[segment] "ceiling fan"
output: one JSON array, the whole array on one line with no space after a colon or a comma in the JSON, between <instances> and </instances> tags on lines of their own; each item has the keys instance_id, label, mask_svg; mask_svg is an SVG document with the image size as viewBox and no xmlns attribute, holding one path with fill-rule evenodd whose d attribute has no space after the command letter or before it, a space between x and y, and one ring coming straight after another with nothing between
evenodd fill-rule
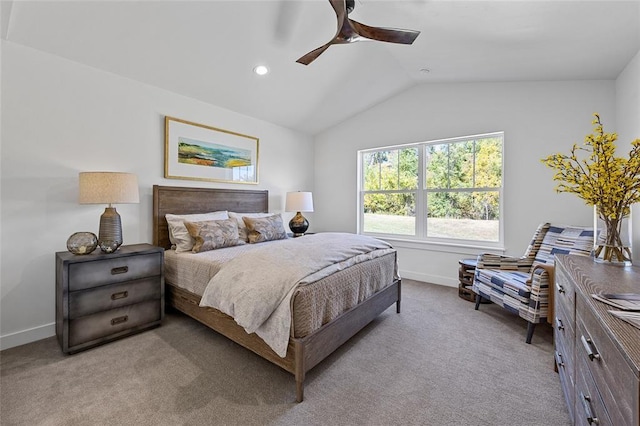
<instances>
[{"instance_id":1,"label":"ceiling fan","mask_svg":"<svg viewBox=\"0 0 640 426\"><path fill-rule=\"evenodd\" d=\"M308 65L312 62L330 46L334 44L347 44L368 39L387 42L403 44L412 44L420 33L419 31L376 27L368 26L348 18L348 14L352 12L355 6L355 0L329 0L337 16L337 32L333 39L324 45L304 55L295 62Z\"/></svg>"}]
</instances>

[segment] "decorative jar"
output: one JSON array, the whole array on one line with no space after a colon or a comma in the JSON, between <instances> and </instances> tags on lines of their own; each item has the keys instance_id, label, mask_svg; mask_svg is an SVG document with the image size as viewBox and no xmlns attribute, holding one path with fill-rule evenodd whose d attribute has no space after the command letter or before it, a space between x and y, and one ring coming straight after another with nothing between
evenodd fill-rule
<instances>
[{"instance_id":1,"label":"decorative jar","mask_svg":"<svg viewBox=\"0 0 640 426\"><path fill-rule=\"evenodd\" d=\"M78 255L84 255L92 253L97 247L98 243L97 236L90 232L76 232L69 237L67 241L67 249L72 253Z\"/></svg>"}]
</instances>

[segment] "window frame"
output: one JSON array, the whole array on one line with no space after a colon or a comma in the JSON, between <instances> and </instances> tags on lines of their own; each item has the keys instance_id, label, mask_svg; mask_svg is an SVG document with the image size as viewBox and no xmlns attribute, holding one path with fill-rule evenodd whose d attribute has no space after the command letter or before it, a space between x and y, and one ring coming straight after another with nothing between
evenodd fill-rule
<instances>
[{"instance_id":1,"label":"window frame","mask_svg":"<svg viewBox=\"0 0 640 426\"><path fill-rule=\"evenodd\" d=\"M358 175L357 184L357 233L400 243L396 245L412 248L419 248L427 245L431 248L436 248L441 251L458 251L463 248L497 250L504 250L504 158L505 144L504 131L497 131L488 133L418 142L366 149L358 151L357 170ZM469 193L481 191L497 191L499 196L498 241L462 239L456 238L427 236L427 212L428 208L426 198L428 193L443 192L442 188L434 189L427 188L425 175L427 167L426 158L426 151L429 145L452 144L496 137L501 138L501 174L499 187L447 188L444 192L461 193ZM364 190L364 171L363 159L366 154L382 151L399 150L409 148L418 148L418 183L416 189L400 190ZM364 231L364 200L366 194L392 194L395 193L410 193L415 195L415 235L381 233Z\"/></svg>"}]
</instances>

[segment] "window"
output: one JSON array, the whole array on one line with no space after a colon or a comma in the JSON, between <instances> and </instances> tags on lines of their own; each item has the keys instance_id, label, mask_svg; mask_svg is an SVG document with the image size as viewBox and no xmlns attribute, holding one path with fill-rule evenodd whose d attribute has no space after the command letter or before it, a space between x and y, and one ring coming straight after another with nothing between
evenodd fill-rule
<instances>
[{"instance_id":1,"label":"window","mask_svg":"<svg viewBox=\"0 0 640 426\"><path fill-rule=\"evenodd\" d=\"M359 229L361 233L418 240L462 243L466 242L501 243L502 170L503 132L420 143L359 152L360 169L359 196Z\"/></svg>"}]
</instances>

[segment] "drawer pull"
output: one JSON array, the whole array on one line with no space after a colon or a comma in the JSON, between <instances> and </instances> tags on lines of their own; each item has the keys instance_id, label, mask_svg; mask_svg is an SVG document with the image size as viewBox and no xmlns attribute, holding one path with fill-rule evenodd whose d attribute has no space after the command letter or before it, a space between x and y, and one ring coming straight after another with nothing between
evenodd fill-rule
<instances>
[{"instance_id":1,"label":"drawer pull","mask_svg":"<svg viewBox=\"0 0 640 426\"><path fill-rule=\"evenodd\" d=\"M111 320L111 324L112 326L126 322L128 319L128 315L124 315L124 316L114 318Z\"/></svg>"},{"instance_id":2,"label":"drawer pull","mask_svg":"<svg viewBox=\"0 0 640 426\"><path fill-rule=\"evenodd\" d=\"M590 338L586 338L583 334L581 337L582 344L590 360L593 361L594 359L599 360L600 356L595 347L592 340Z\"/></svg>"},{"instance_id":3,"label":"drawer pull","mask_svg":"<svg viewBox=\"0 0 640 426\"><path fill-rule=\"evenodd\" d=\"M599 424L599 420L593 413L591 406L591 400L590 396L586 395L585 395L581 392L580 394L581 396L583 407L587 417L587 421L590 425L593 424Z\"/></svg>"},{"instance_id":4,"label":"drawer pull","mask_svg":"<svg viewBox=\"0 0 640 426\"><path fill-rule=\"evenodd\" d=\"M116 267L111 269L111 274L114 275L123 274L128 272L128 266L123 266L119 267Z\"/></svg>"},{"instance_id":5,"label":"drawer pull","mask_svg":"<svg viewBox=\"0 0 640 426\"><path fill-rule=\"evenodd\" d=\"M111 300L115 300L122 299L128 297L128 291L124 291L116 293L115 293L111 295Z\"/></svg>"},{"instance_id":6,"label":"drawer pull","mask_svg":"<svg viewBox=\"0 0 640 426\"><path fill-rule=\"evenodd\" d=\"M565 293L565 290L563 286L556 282L555 285L556 288L559 293Z\"/></svg>"},{"instance_id":7,"label":"drawer pull","mask_svg":"<svg viewBox=\"0 0 640 426\"><path fill-rule=\"evenodd\" d=\"M565 364L564 363L562 359L562 354L558 353L560 352L555 351L555 357L556 363L558 367L564 367Z\"/></svg>"},{"instance_id":8,"label":"drawer pull","mask_svg":"<svg viewBox=\"0 0 640 426\"><path fill-rule=\"evenodd\" d=\"M556 326L558 330L564 330L564 326L562 322L562 320L557 317L556 316L555 323L556 321Z\"/></svg>"}]
</instances>

